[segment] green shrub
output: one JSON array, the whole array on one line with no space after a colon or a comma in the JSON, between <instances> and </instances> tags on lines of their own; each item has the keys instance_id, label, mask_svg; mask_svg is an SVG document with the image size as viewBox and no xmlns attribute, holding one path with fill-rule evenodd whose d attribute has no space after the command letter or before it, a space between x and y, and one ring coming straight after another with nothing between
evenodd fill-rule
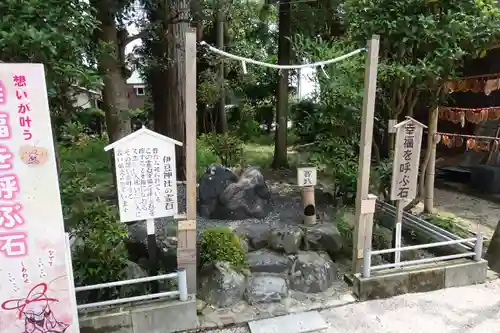
<instances>
[{"instance_id":1,"label":"green shrub","mask_svg":"<svg viewBox=\"0 0 500 333\"><path fill-rule=\"evenodd\" d=\"M462 220L458 217L450 213L437 213L435 214L423 214L421 217L425 220L443 229L465 238L470 237L470 233L468 232L467 228Z\"/></svg>"},{"instance_id":2,"label":"green shrub","mask_svg":"<svg viewBox=\"0 0 500 333\"><path fill-rule=\"evenodd\" d=\"M198 178L203 175L207 167L211 164L219 164L220 160L211 148L211 146L205 141L207 140L199 139L197 141L197 174Z\"/></svg>"},{"instance_id":3,"label":"green shrub","mask_svg":"<svg viewBox=\"0 0 500 333\"><path fill-rule=\"evenodd\" d=\"M203 134L200 138L204 145L211 148L210 149L220 160L223 165L227 167L232 167L238 165L242 162L243 152L243 143L239 137L230 133L216 134L218 133L210 133L206 134Z\"/></svg>"},{"instance_id":4,"label":"green shrub","mask_svg":"<svg viewBox=\"0 0 500 333\"><path fill-rule=\"evenodd\" d=\"M124 272L127 265L127 250L123 241L128 235L126 226L118 220L116 208L111 203L98 200L87 206L83 210L76 212L74 217L80 219L80 221L71 232L77 240L72 252L74 277L76 285L90 285L107 282L117 281L123 279ZM118 295L118 290L110 288L106 289L98 290L87 297L87 301L93 301L115 297Z\"/></svg>"},{"instance_id":5,"label":"green shrub","mask_svg":"<svg viewBox=\"0 0 500 333\"><path fill-rule=\"evenodd\" d=\"M91 205L97 200L110 200L112 206L116 199L113 189L113 177L110 165L110 153L104 151L104 146L108 144L107 138L103 137L94 137L90 136L78 141L73 142L72 147L59 146L58 150L60 158L60 174L59 176L63 209L65 220L65 225L68 230L72 229L81 220L77 216L79 213L86 210L86 206Z\"/></svg>"},{"instance_id":6,"label":"green shrub","mask_svg":"<svg viewBox=\"0 0 500 333\"><path fill-rule=\"evenodd\" d=\"M239 138L245 142L261 135L262 133L259 122L256 120L257 114L256 108L252 105L248 103L244 103L234 111L230 121L231 131L235 133Z\"/></svg>"},{"instance_id":7,"label":"green shrub","mask_svg":"<svg viewBox=\"0 0 500 333\"><path fill-rule=\"evenodd\" d=\"M125 224L119 222L116 204L116 195L113 190L113 177L110 166L110 154L104 151L104 146L109 143L106 137L86 136L72 142L71 147L59 146L60 166L60 183L63 208L65 219L65 228L77 240L72 247L72 253L75 283L79 285L88 285L116 281L123 278L125 268L127 264L128 254L123 240L127 237L127 229ZM85 295L85 301L89 302L118 297L118 289L108 288L101 290L96 290Z\"/></svg>"},{"instance_id":8,"label":"green shrub","mask_svg":"<svg viewBox=\"0 0 500 333\"><path fill-rule=\"evenodd\" d=\"M241 245L239 237L230 229L227 227L216 227L203 230L202 233L200 249L200 259L201 265L208 265L216 261L225 261L231 264L232 267L236 269L242 269L247 267L245 252Z\"/></svg>"}]
</instances>

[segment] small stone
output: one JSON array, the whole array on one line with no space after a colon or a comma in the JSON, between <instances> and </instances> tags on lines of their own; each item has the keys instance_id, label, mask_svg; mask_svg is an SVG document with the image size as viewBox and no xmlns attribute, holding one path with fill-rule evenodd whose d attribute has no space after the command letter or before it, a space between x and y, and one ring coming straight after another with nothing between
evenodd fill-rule
<instances>
[{"instance_id":1,"label":"small stone","mask_svg":"<svg viewBox=\"0 0 500 333\"><path fill-rule=\"evenodd\" d=\"M338 230L336 225L331 223L324 223L311 226L306 226L305 242L307 242L308 250L319 251L325 251L333 258L337 257L341 250L343 249L345 241L343 237Z\"/></svg>"},{"instance_id":2,"label":"small stone","mask_svg":"<svg viewBox=\"0 0 500 333\"><path fill-rule=\"evenodd\" d=\"M216 262L213 264L203 268L200 274L199 297L210 304L219 307L227 307L235 304L242 299L246 285L246 279L245 275L232 269L229 263L225 262Z\"/></svg>"},{"instance_id":3,"label":"small stone","mask_svg":"<svg viewBox=\"0 0 500 333\"><path fill-rule=\"evenodd\" d=\"M286 281L283 277L268 275L255 275L250 278L246 291L245 297L249 304L264 303L279 302L283 299L287 297L288 291L288 286Z\"/></svg>"},{"instance_id":4,"label":"small stone","mask_svg":"<svg viewBox=\"0 0 500 333\"><path fill-rule=\"evenodd\" d=\"M251 271L254 272L282 273L287 273L291 267L292 261L287 257L267 249L261 249L247 254L247 260Z\"/></svg>"},{"instance_id":5,"label":"small stone","mask_svg":"<svg viewBox=\"0 0 500 333\"><path fill-rule=\"evenodd\" d=\"M196 299L196 304L197 312L200 313L207 307L207 303L205 301L198 299Z\"/></svg>"},{"instance_id":6,"label":"small stone","mask_svg":"<svg viewBox=\"0 0 500 333\"><path fill-rule=\"evenodd\" d=\"M270 226L265 224L256 224L248 226L239 228L234 231L241 237L246 237L248 244L252 249L256 250L264 248L269 244L270 232Z\"/></svg>"},{"instance_id":7,"label":"small stone","mask_svg":"<svg viewBox=\"0 0 500 333\"><path fill-rule=\"evenodd\" d=\"M246 254L249 250L249 246L248 243L246 239L242 237L239 237L239 240L241 247Z\"/></svg>"},{"instance_id":8,"label":"small stone","mask_svg":"<svg viewBox=\"0 0 500 333\"><path fill-rule=\"evenodd\" d=\"M131 261L127 261L127 265L124 271L125 280L131 280L136 279L143 278L148 276L147 272L139 265ZM125 298L123 297L128 297L132 295L137 292L144 294L148 292L148 288L147 285L141 284L133 284L129 285L125 285L120 288L120 297Z\"/></svg>"},{"instance_id":9,"label":"small stone","mask_svg":"<svg viewBox=\"0 0 500 333\"><path fill-rule=\"evenodd\" d=\"M177 237L170 236L165 238L165 242L164 242L167 247L172 248L177 248L178 242Z\"/></svg>"},{"instance_id":10,"label":"small stone","mask_svg":"<svg viewBox=\"0 0 500 333\"><path fill-rule=\"evenodd\" d=\"M336 281L339 274L337 274L338 269L326 253L322 253L305 251L298 254L292 268L290 284L291 288L298 291L310 293L316 293L325 291Z\"/></svg>"},{"instance_id":11,"label":"small stone","mask_svg":"<svg viewBox=\"0 0 500 333\"><path fill-rule=\"evenodd\" d=\"M288 225L282 225L275 228L271 230L270 237L269 245L272 249L280 251L284 251L285 253L292 254L298 253L302 244L303 232L300 227Z\"/></svg>"}]
</instances>

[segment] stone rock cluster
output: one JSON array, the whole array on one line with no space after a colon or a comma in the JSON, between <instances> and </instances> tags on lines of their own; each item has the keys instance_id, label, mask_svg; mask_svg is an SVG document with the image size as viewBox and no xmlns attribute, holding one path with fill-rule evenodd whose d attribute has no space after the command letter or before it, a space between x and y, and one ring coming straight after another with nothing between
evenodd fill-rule
<instances>
[{"instance_id":1,"label":"stone rock cluster","mask_svg":"<svg viewBox=\"0 0 500 333\"><path fill-rule=\"evenodd\" d=\"M260 224L243 227L235 231L247 245L249 250L247 254L248 270L237 271L224 262L217 262L208 267L203 267L200 272L198 293L200 298L212 305L218 307L226 307L231 306L243 299L251 304L260 303L280 302L289 296L290 290L308 293L317 293L325 291L336 281L342 279L336 264L332 259L339 258L344 247L344 240L333 223L310 226L301 226L283 225L272 227Z\"/></svg>"}]
</instances>

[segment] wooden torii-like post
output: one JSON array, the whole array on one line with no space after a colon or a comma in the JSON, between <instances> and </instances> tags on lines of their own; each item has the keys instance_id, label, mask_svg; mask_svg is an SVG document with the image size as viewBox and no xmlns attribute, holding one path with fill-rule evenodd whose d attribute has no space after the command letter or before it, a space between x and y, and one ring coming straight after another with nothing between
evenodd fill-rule
<instances>
[{"instance_id":1,"label":"wooden torii-like post","mask_svg":"<svg viewBox=\"0 0 500 333\"><path fill-rule=\"evenodd\" d=\"M371 155L373 134L376 88L379 47L379 36L374 35L368 43L368 54L366 60L364 93L362 114L361 135L359 157L359 165L357 181L355 220L353 239L352 272L354 274L360 272L364 254L364 249L371 248L372 242L373 217L375 210L376 195L369 194L369 185L371 165Z\"/></svg>"}]
</instances>

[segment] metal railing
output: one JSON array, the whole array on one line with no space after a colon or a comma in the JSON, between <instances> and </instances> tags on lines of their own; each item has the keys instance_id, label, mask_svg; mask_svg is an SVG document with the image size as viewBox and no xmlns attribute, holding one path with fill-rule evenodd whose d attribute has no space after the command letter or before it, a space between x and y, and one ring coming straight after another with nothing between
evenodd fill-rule
<instances>
[{"instance_id":1,"label":"metal railing","mask_svg":"<svg viewBox=\"0 0 500 333\"><path fill-rule=\"evenodd\" d=\"M477 233L475 238L460 239L440 242L416 245L397 248L372 251L371 249L365 249L364 254L362 272L361 271L362 277L370 277L372 271L407 266L430 263L461 258L472 257L476 261L480 261L482 257L483 245L483 237L481 233ZM392 253L398 253L405 251L421 249L457 244L461 244L463 243L474 243L474 252L467 252L444 256L405 261L395 263L391 263L374 266L371 265L371 259L372 255Z\"/></svg>"},{"instance_id":2,"label":"metal railing","mask_svg":"<svg viewBox=\"0 0 500 333\"><path fill-rule=\"evenodd\" d=\"M148 300L157 298L172 297L178 296L180 301L188 301L186 270L182 268L175 273L149 277L113 282L79 287L75 288L75 292L80 292L94 290L98 289L115 287L162 280L173 279L177 278L178 286L178 291L161 292L152 294L117 299L99 302L77 305L77 309L79 310L103 306L107 306L145 300Z\"/></svg>"},{"instance_id":3,"label":"metal railing","mask_svg":"<svg viewBox=\"0 0 500 333\"><path fill-rule=\"evenodd\" d=\"M461 240L461 237L449 231L439 227L412 214L404 211L402 221L403 228L406 228L412 231L418 232L427 236L433 240L438 241ZM392 218L396 218L396 207L384 201L377 199L376 203L376 207L379 213L383 213ZM458 246L454 248L462 252L467 251L471 251L474 247L474 242L464 242L456 244ZM471 238L474 234L470 234Z\"/></svg>"}]
</instances>

